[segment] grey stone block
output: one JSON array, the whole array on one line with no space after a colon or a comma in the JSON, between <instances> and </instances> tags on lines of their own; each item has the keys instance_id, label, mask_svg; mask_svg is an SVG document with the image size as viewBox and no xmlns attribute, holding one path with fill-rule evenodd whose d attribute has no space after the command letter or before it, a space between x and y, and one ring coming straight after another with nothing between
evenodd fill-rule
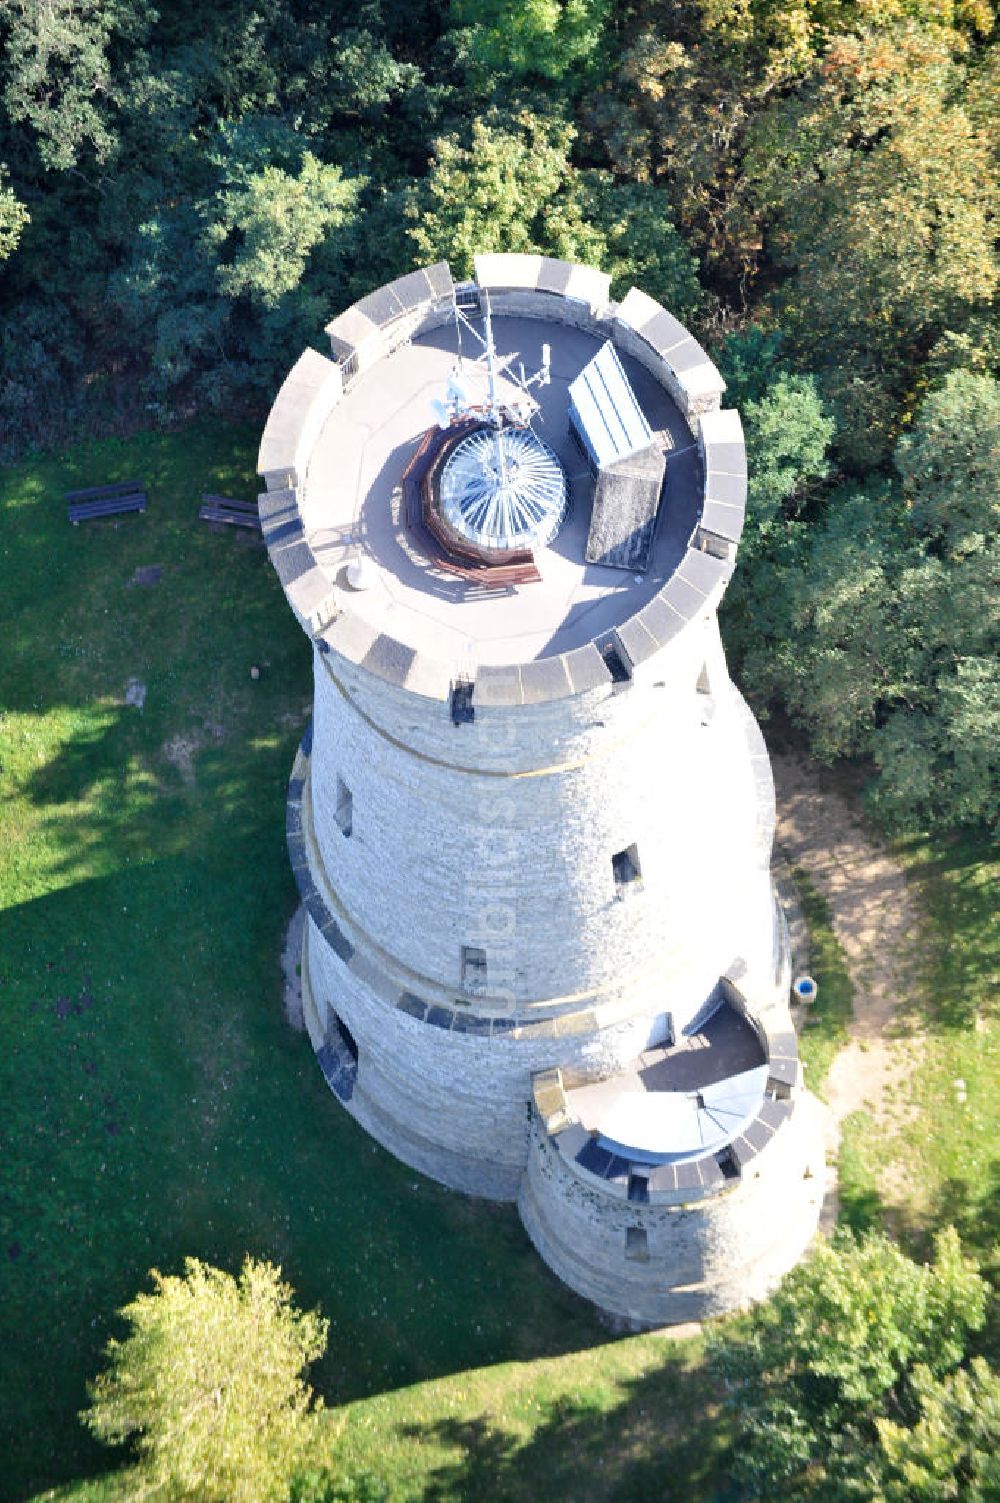
<instances>
[{"instance_id":1,"label":"grey stone block","mask_svg":"<svg viewBox=\"0 0 1000 1503\"><path fill-rule=\"evenodd\" d=\"M590 1138L589 1132L579 1123L575 1122L563 1128L554 1135L554 1140L558 1149L567 1159L574 1160Z\"/></svg>"},{"instance_id":2,"label":"grey stone block","mask_svg":"<svg viewBox=\"0 0 1000 1503\"><path fill-rule=\"evenodd\" d=\"M539 659L522 664L520 668L520 680L524 704L530 704L564 698L573 692L564 658L560 656Z\"/></svg>"},{"instance_id":3,"label":"grey stone block","mask_svg":"<svg viewBox=\"0 0 1000 1503\"><path fill-rule=\"evenodd\" d=\"M773 1130L769 1124L759 1118L745 1127L743 1135L747 1142L758 1152L764 1148L773 1135Z\"/></svg>"},{"instance_id":4,"label":"grey stone block","mask_svg":"<svg viewBox=\"0 0 1000 1503\"><path fill-rule=\"evenodd\" d=\"M419 308L423 303L433 300L434 294L431 284L426 272L420 269L396 279L389 285L398 304L404 309Z\"/></svg>"},{"instance_id":5,"label":"grey stone block","mask_svg":"<svg viewBox=\"0 0 1000 1503\"><path fill-rule=\"evenodd\" d=\"M781 1058L794 1060L798 1058L797 1040L794 1031L776 1033L768 1035L768 1053L769 1059Z\"/></svg>"},{"instance_id":6,"label":"grey stone block","mask_svg":"<svg viewBox=\"0 0 1000 1503\"><path fill-rule=\"evenodd\" d=\"M378 635L374 628L348 611L345 611L321 631L322 638L332 649L353 663L362 663L373 645Z\"/></svg>"},{"instance_id":7,"label":"grey stone block","mask_svg":"<svg viewBox=\"0 0 1000 1503\"><path fill-rule=\"evenodd\" d=\"M299 541L273 550L270 555L271 560L279 579L286 590L295 581L315 567L315 560L312 550L305 541Z\"/></svg>"},{"instance_id":8,"label":"grey stone block","mask_svg":"<svg viewBox=\"0 0 1000 1503\"><path fill-rule=\"evenodd\" d=\"M588 644L563 655L563 661L568 672L573 692L578 693L608 686L611 682L611 675L600 653L593 644Z\"/></svg>"},{"instance_id":9,"label":"grey stone block","mask_svg":"<svg viewBox=\"0 0 1000 1503\"><path fill-rule=\"evenodd\" d=\"M703 1188L721 1187L725 1182L726 1178L715 1156L708 1155L698 1161Z\"/></svg>"},{"instance_id":10,"label":"grey stone block","mask_svg":"<svg viewBox=\"0 0 1000 1503\"><path fill-rule=\"evenodd\" d=\"M416 655L416 650L387 635L381 634L375 640L362 661L364 668L388 682L402 686L405 682Z\"/></svg>"},{"instance_id":11,"label":"grey stone block","mask_svg":"<svg viewBox=\"0 0 1000 1503\"><path fill-rule=\"evenodd\" d=\"M726 562L695 549L689 548L686 552L677 574L706 598L721 580L729 576Z\"/></svg>"},{"instance_id":12,"label":"grey stone block","mask_svg":"<svg viewBox=\"0 0 1000 1503\"><path fill-rule=\"evenodd\" d=\"M738 542L741 536L745 519L745 509L741 506L724 504L710 499L705 500L702 516L702 525L706 530L732 542Z\"/></svg>"},{"instance_id":13,"label":"grey stone block","mask_svg":"<svg viewBox=\"0 0 1000 1503\"><path fill-rule=\"evenodd\" d=\"M705 595L695 588L678 573L675 573L660 592L663 599L681 615L686 622L691 620L705 607Z\"/></svg>"},{"instance_id":14,"label":"grey stone block","mask_svg":"<svg viewBox=\"0 0 1000 1503\"><path fill-rule=\"evenodd\" d=\"M675 1165L676 1182L677 1190L681 1192L699 1190L702 1185L702 1178L697 1160L687 1160Z\"/></svg>"},{"instance_id":15,"label":"grey stone block","mask_svg":"<svg viewBox=\"0 0 1000 1503\"><path fill-rule=\"evenodd\" d=\"M712 471L707 474L705 493L707 498L733 506L745 508L747 497L747 479L745 475L733 475Z\"/></svg>"},{"instance_id":16,"label":"grey stone block","mask_svg":"<svg viewBox=\"0 0 1000 1503\"><path fill-rule=\"evenodd\" d=\"M344 360L373 337L377 332L377 326L355 306L340 315L325 327L334 355L339 360Z\"/></svg>"},{"instance_id":17,"label":"grey stone block","mask_svg":"<svg viewBox=\"0 0 1000 1503\"><path fill-rule=\"evenodd\" d=\"M660 309L639 331L644 339L658 352L669 358L668 363L673 364L672 352L687 341L694 342L685 326L666 310Z\"/></svg>"},{"instance_id":18,"label":"grey stone block","mask_svg":"<svg viewBox=\"0 0 1000 1503\"><path fill-rule=\"evenodd\" d=\"M664 646L684 628L687 620L659 593L638 613L636 618L660 646Z\"/></svg>"},{"instance_id":19,"label":"grey stone block","mask_svg":"<svg viewBox=\"0 0 1000 1503\"><path fill-rule=\"evenodd\" d=\"M571 263L553 258L544 258L538 275L537 286L539 290L564 295L570 284L573 268Z\"/></svg>"},{"instance_id":20,"label":"grey stone block","mask_svg":"<svg viewBox=\"0 0 1000 1503\"><path fill-rule=\"evenodd\" d=\"M617 635L634 667L651 658L659 649L659 642L644 626L637 615L623 623L617 630Z\"/></svg>"},{"instance_id":21,"label":"grey stone block","mask_svg":"<svg viewBox=\"0 0 1000 1503\"><path fill-rule=\"evenodd\" d=\"M438 300L452 296L454 286L451 271L447 261L441 261L424 268L424 273L427 279L432 295Z\"/></svg>"},{"instance_id":22,"label":"grey stone block","mask_svg":"<svg viewBox=\"0 0 1000 1503\"><path fill-rule=\"evenodd\" d=\"M330 581L318 566L314 566L290 582L286 587L288 597L294 609L308 619L325 602L330 600L332 589Z\"/></svg>"},{"instance_id":23,"label":"grey stone block","mask_svg":"<svg viewBox=\"0 0 1000 1503\"><path fill-rule=\"evenodd\" d=\"M710 363L709 358L698 342L689 336L684 342L670 349L665 357L672 370L678 375L682 376Z\"/></svg>"},{"instance_id":24,"label":"grey stone block","mask_svg":"<svg viewBox=\"0 0 1000 1503\"><path fill-rule=\"evenodd\" d=\"M758 1150L746 1136L740 1135L731 1143L731 1150L741 1170L755 1158Z\"/></svg>"},{"instance_id":25,"label":"grey stone block","mask_svg":"<svg viewBox=\"0 0 1000 1503\"><path fill-rule=\"evenodd\" d=\"M713 474L722 473L745 477L747 473L746 453L744 443L713 443L705 446L705 462L706 470Z\"/></svg>"},{"instance_id":26,"label":"grey stone block","mask_svg":"<svg viewBox=\"0 0 1000 1503\"><path fill-rule=\"evenodd\" d=\"M373 293L358 301L354 306L355 312L362 315L380 328L395 321L404 311L404 307L395 295L393 283L385 285Z\"/></svg>"},{"instance_id":27,"label":"grey stone block","mask_svg":"<svg viewBox=\"0 0 1000 1503\"><path fill-rule=\"evenodd\" d=\"M479 668L476 673L473 698L474 705L478 708L503 707L523 704L524 700L521 684L519 665L493 666L488 665Z\"/></svg>"},{"instance_id":28,"label":"grey stone block","mask_svg":"<svg viewBox=\"0 0 1000 1503\"><path fill-rule=\"evenodd\" d=\"M775 1131L792 1116L793 1104L790 1100L778 1100L766 1098L758 1113L758 1119Z\"/></svg>"},{"instance_id":29,"label":"grey stone block","mask_svg":"<svg viewBox=\"0 0 1000 1503\"><path fill-rule=\"evenodd\" d=\"M649 1191L658 1194L672 1194L678 1189L676 1166L672 1164L661 1164L653 1167L649 1174Z\"/></svg>"}]
</instances>

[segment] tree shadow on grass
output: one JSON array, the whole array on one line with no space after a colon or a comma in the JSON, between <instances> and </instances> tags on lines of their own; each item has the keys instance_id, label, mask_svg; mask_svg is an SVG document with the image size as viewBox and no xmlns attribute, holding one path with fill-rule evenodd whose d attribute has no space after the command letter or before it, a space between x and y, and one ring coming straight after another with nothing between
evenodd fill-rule
<instances>
[{"instance_id":1,"label":"tree shadow on grass","mask_svg":"<svg viewBox=\"0 0 1000 1503\"><path fill-rule=\"evenodd\" d=\"M188 1254L236 1271L246 1253L280 1263L304 1308L318 1305L331 1320L330 1350L311 1378L329 1405L470 1369L598 1346L611 1338L587 1307L554 1279L535 1254L512 1206L496 1206L449 1193L393 1159L355 1124L328 1090L305 1036L292 1033L281 1016L278 959L280 933L296 901L281 828L267 822L236 839L209 835L186 852L130 864L7 910L0 932L0 1094L6 1151L0 1163L0 1345L13 1359L0 1367L0 1497L9 1499L107 1465L76 1419L121 1306L145 1286L150 1266L174 1272Z\"/></svg>"},{"instance_id":2,"label":"tree shadow on grass","mask_svg":"<svg viewBox=\"0 0 1000 1503\"><path fill-rule=\"evenodd\" d=\"M946 1028L966 1029L995 994L995 979L1000 970L1000 923L997 919L996 884L1000 869L1000 844L980 832L959 832L934 839L902 842L899 848L908 860L910 879L921 886L926 907L938 940L938 952L929 975L936 1021Z\"/></svg>"},{"instance_id":3,"label":"tree shadow on grass","mask_svg":"<svg viewBox=\"0 0 1000 1503\"><path fill-rule=\"evenodd\" d=\"M412 1425L402 1432L408 1440L461 1451L460 1459L439 1465L421 1494L424 1503L463 1503L472 1498L490 1503L534 1503L538 1499L573 1499L575 1503L628 1499L630 1503L710 1500L714 1503L734 1503L737 1495L725 1481L728 1430L718 1407L718 1396L703 1369L682 1364L665 1343L663 1363L641 1376L620 1382L611 1403L580 1396L561 1396L550 1403L542 1421L526 1439L485 1419L443 1419L426 1426Z\"/></svg>"}]
</instances>

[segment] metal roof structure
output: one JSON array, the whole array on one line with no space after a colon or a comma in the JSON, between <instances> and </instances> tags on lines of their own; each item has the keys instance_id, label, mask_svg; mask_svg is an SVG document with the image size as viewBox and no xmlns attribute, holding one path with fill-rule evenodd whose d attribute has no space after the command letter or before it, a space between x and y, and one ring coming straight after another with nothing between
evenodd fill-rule
<instances>
[{"instance_id":1,"label":"metal roof structure","mask_svg":"<svg viewBox=\"0 0 1000 1503\"><path fill-rule=\"evenodd\" d=\"M543 547L553 540L566 514L569 496L565 470L555 453L528 428L488 427L476 430L458 444L445 463L440 476L439 499L444 518L457 533L481 547L500 550Z\"/></svg>"},{"instance_id":2,"label":"metal roof structure","mask_svg":"<svg viewBox=\"0 0 1000 1503\"><path fill-rule=\"evenodd\" d=\"M674 1162L709 1152L733 1140L754 1117L763 1099L769 1067L765 1064L689 1092L644 1092L626 1091L611 1099L598 1128L598 1142L609 1151L628 1154L635 1161L652 1163Z\"/></svg>"},{"instance_id":3,"label":"metal roof structure","mask_svg":"<svg viewBox=\"0 0 1000 1503\"><path fill-rule=\"evenodd\" d=\"M569 387L570 414L579 435L595 467L600 471L650 446L652 433L611 341L606 341Z\"/></svg>"}]
</instances>

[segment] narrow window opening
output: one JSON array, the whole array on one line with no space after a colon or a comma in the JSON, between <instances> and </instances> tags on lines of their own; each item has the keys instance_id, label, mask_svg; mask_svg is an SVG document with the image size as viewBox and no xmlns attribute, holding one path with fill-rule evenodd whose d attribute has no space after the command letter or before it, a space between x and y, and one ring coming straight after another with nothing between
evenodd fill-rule
<instances>
[{"instance_id":1,"label":"narrow window opening","mask_svg":"<svg viewBox=\"0 0 1000 1503\"><path fill-rule=\"evenodd\" d=\"M451 695L451 717L454 725L470 723L474 722L475 714L473 700L474 684L468 681L459 681L453 685Z\"/></svg>"},{"instance_id":2,"label":"narrow window opening","mask_svg":"<svg viewBox=\"0 0 1000 1503\"><path fill-rule=\"evenodd\" d=\"M638 855L637 846L633 844L625 850L615 853L611 859L616 892L617 896L623 896L629 891L637 890L641 885L641 869Z\"/></svg>"},{"instance_id":3,"label":"narrow window opening","mask_svg":"<svg viewBox=\"0 0 1000 1503\"><path fill-rule=\"evenodd\" d=\"M716 1159L725 1179L729 1180L739 1178L740 1174L739 1166L731 1148L727 1147L716 1153Z\"/></svg>"},{"instance_id":4,"label":"narrow window opening","mask_svg":"<svg viewBox=\"0 0 1000 1503\"><path fill-rule=\"evenodd\" d=\"M711 696L711 689L707 666L707 664L703 664L698 677L697 684L697 691L700 695Z\"/></svg>"},{"instance_id":5,"label":"narrow window opening","mask_svg":"<svg viewBox=\"0 0 1000 1503\"><path fill-rule=\"evenodd\" d=\"M335 820L342 833L346 837L351 837L353 824L353 800L351 791L338 775L336 786L336 801Z\"/></svg>"},{"instance_id":6,"label":"narrow window opening","mask_svg":"<svg viewBox=\"0 0 1000 1503\"><path fill-rule=\"evenodd\" d=\"M632 678L631 669L615 636L611 636L603 642L597 644L598 649L615 685L626 684L630 683Z\"/></svg>"},{"instance_id":7,"label":"narrow window opening","mask_svg":"<svg viewBox=\"0 0 1000 1503\"><path fill-rule=\"evenodd\" d=\"M357 1064L359 1056L358 1045L349 1028L337 1014L333 1014L333 1022L342 1043L352 1061Z\"/></svg>"},{"instance_id":8,"label":"narrow window opening","mask_svg":"<svg viewBox=\"0 0 1000 1503\"><path fill-rule=\"evenodd\" d=\"M640 1203L648 1203L649 1199L648 1182L648 1176L636 1173L629 1174L627 1194L629 1202Z\"/></svg>"},{"instance_id":9,"label":"narrow window opening","mask_svg":"<svg viewBox=\"0 0 1000 1503\"><path fill-rule=\"evenodd\" d=\"M647 1231L641 1227L627 1227L626 1232L626 1238L625 1255L627 1259L639 1261L649 1261Z\"/></svg>"},{"instance_id":10,"label":"narrow window opening","mask_svg":"<svg viewBox=\"0 0 1000 1503\"><path fill-rule=\"evenodd\" d=\"M463 946L461 952L461 977L463 990L474 995L484 993L487 983L487 957L484 949L467 946Z\"/></svg>"}]
</instances>

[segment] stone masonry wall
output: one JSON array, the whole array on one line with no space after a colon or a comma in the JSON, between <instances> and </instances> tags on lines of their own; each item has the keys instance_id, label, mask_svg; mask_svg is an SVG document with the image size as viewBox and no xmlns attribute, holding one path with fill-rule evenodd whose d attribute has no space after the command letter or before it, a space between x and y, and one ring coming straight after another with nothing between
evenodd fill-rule
<instances>
[{"instance_id":1,"label":"stone masonry wall","mask_svg":"<svg viewBox=\"0 0 1000 1503\"><path fill-rule=\"evenodd\" d=\"M408 697L329 655L317 655L311 816L325 877L355 940L380 952L412 988L462 994L462 946L486 950L487 978L482 997L503 1006L577 1007L581 999L635 998L635 1012L671 1012L683 1027L737 955L768 965L771 955L771 896L766 853L760 850L760 802L744 726L745 708L715 660L712 694L698 693L697 673L707 653L679 656L686 675L680 687L665 663L662 689L639 682L619 694L595 692L586 708L576 700L479 713L474 725L453 726L447 707L423 700L417 712ZM635 845L642 873L633 890L616 888L611 856ZM337 812L345 787L352 800L351 834L345 836ZM498 776L504 746L510 773Z\"/></svg>"},{"instance_id":2,"label":"stone masonry wall","mask_svg":"<svg viewBox=\"0 0 1000 1503\"><path fill-rule=\"evenodd\" d=\"M526 1162L532 1074L562 1063L594 1077L618 1070L634 1058L644 1041L644 1028L623 1023L574 1037L552 1035L533 1042L530 1038L457 1033L411 1017L378 995L365 978L337 957L310 918L307 951L308 981L322 1028L328 1028L332 1009L351 1032L359 1050L357 1085L346 1107L397 1157L455 1189L499 1199L515 1200Z\"/></svg>"},{"instance_id":3,"label":"stone masonry wall","mask_svg":"<svg viewBox=\"0 0 1000 1503\"><path fill-rule=\"evenodd\" d=\"M748 1176L714 1195L682 1205L635 1204L566 1162L536 1117L530 1128L531 1149L519 1199L521 1217L539 1254L568 1285L600 1307L640 1326L699 1320L764 1297L803 1254L815 1231L825 1183L821 1112L816 1100L803 1091L796 1098L792 1115L755 1159ZM645 1246L635 1247L635 1232L645 1233Z\"/></svg>"}]
</instances>

